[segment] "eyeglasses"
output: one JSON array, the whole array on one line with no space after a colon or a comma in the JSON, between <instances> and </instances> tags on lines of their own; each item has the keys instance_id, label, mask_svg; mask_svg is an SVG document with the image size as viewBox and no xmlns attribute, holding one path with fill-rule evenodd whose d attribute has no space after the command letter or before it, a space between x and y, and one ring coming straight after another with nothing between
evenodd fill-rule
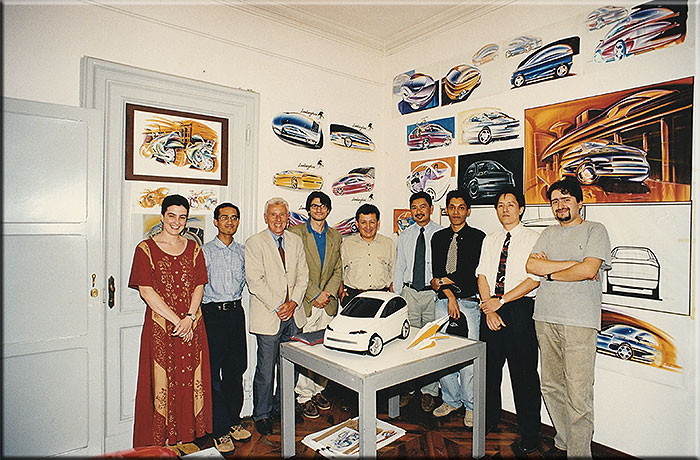
<instances>
[{"instance_id":1,"label":"eyeglasses","mask_svg":"<svg viewBox=\"0 0 700 460\"><path fill-rule=\"evenodd\" d=\"M311 210L312 209L319 210L323 210L327 209L327 206L324 204L314 204L316 203L310 205Z\"/></svg>"},{"instance_id":2,"label":"eyeglasses","mask_svg":"<svg viewBox=\"0 0 700 460\"><path fill-rule=\"evenodd\" d=\"M222 215L220 216L219 216L218 220L222 222L231 221L237 221L239 220L239 216L235 215Z\"/></svg>"}]
</instances>

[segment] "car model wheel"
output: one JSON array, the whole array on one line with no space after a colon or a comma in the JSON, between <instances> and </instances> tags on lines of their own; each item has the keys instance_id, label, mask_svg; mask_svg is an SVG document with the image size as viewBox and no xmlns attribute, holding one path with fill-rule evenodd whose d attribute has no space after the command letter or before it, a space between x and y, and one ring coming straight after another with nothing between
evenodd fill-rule
<instances>
[{"instance_id":1,"label":"car model wheel","mask_svg":"<svg viewBox=\"0 0 700 460\"><path fill-rule=\"evenodd\" d=\"M578 167L576 172L576 176L580 183L585 185L589 185L593 184L597 181L598 177L593 164L589 162L585 162Z\"/></svg>"},{"instance_id":2,"label":"car model wheel","mask_svg":"<svg viewBox=\"0 0 700 460\"><path fill-rule=\"evenodd\" d=\"M516 87L520 87L524 84L525 80L522 74L518 74L513 81L514 86Z\"/></svg>"},{"instance_id":3,"label":"car model wheel","mask_svg":"<svg viewBox=\"0 0 700 460\"><path fill-rule=\"evenodd\" d=\"M422 145L422 149L428 149L430 146L430 140L426 138L423 142Z\"/></svg>"},{"instance_id":4,"label":"car model wheel","mask_svg":"<svg viewBox=\"0 0 700 460\"><path fill-rule=\"evenodd\" d=\"M376 356L380 354L383 348L383 342L381 338L376 333L369 339L368 352L371 356Z\"/></svg>"},{"instance_id":5,"label":"car model wheel","mask_svg":"<svg viewBox=\"0 0 700 460\"><path fill-rule=\"evenodd\" d=\"M468 191L470 199L475 199L478 197L479 193L479 187L478 180L474 179L469 183L468 187Z\"/></svg>"},{"instance_id":6,"label":"car model wheel","mask_svg":"<svg viewBox=\"0 0 700 460\"><path fill-rule=\"evenodd\" d=\"M293 189L297 189L298 187L298 179L295 177L293 177L291 181L291 186Z\"/></svg>"},{"instance_id":7,"label":"car model wheel","mask_svg":"<svg viewBox=\"0 0 700 460\"><path fill-rule=\"evenodd\" d=\"M350 148L352 147L353 143L352 139L350 138L346 138L345 137L344 142L345 147Z\"/></svg>"},{"instance_id":8,"label":"car model wheel","mask_svg":"<svg viewBox=\"0 0 700 460\"><path fill-rule=\"evenodd\" d=\"M481 144L487 144L491 142L492 140L492 134L489 128L485 127L479 132L478 137L478 139Z\"/></svg>"},{"instance_id":9,"label":"car model wheel","mask_svg":"<svg viewBox=\"0 0 700 460\"><path fill-rule=\"evenodd\" d=\"M620 41L615 44L614 49L614 54L615 60L620 60L626 57L626 46L624 42Z\"/></svg>"},{"instance_id":10,"label":"car model wheel","mask_svg":"<svg viewBox=\"0 0 700 460\"><path fill-rule=\"evenodd\" d=\"M563 77L567 75L569 71L569 67L565 64L560 64L556 69L556 76L559 78Z\"/></svg>"},{"instance_id":11,"label":"car model wheel","mask_svg":"<svg viewBox=\"0 0 700 460\"><path fill-rule=\"evenodd\" d=\"M631 359L633 355L633 350L628 344L624 343L623 344L622 343L618 349L617 348L616 354L619 358L625 360L629 360Z\"/></svg>"},{"instance_id":12,"label":"car model wheel","mask_svg":"<svg viewBox=\"0 0 700 460\"><path fill-rule=\"evenodd\" d=\"M401 339L406 339L408 336L410 332L410 325L408 321L409 320L405 320L402 326L400 338L401 336Z\"/></svg>"}]
</instances>

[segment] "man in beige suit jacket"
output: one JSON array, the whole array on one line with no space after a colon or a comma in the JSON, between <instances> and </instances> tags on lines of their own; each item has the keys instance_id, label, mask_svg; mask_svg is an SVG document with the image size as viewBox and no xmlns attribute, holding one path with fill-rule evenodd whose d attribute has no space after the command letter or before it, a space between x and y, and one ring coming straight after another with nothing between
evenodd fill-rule
<instances>
[{"instance_id":1,"label":"man in beige suit jacket","mask_svg":"<svg viewBox=\"0 0 700 460\"><path fill-rule=\"evenodd\" d=\"M277 368L277 382L280 382L279 355L279 344L290 340L292 336L300 332L306 321L306 317L302 305L308 282L308 270L302 240L296 235L285 230L289 219L289 205L283 198L272 198L266 203L264 218L269 227L247 239L245 247L245 277L251 295L249 331L257 337L257 362L253 385L253 418L256 423L256 429L262 436L271 433L271 417L280 414L279 392L274 391L275 368Z\"/></svg>"},{"instance_id":2,"label":"man in beige suit jacket","mask_svg":"<svg viewBox=\"0 0 700 460\"><path fill-rule=\"evenodd\" d=\"M338 231L328 225L326 220L331 210L331 198L321 191L312 191L306 199L306 209L309 215L309 221L290 228L291 232L300 236L303 240L309 272L309 280L303 304L307 319L303 332L323 331L338 311L338 295L342 274L340 251L342 236ZM303 406L302 414L310 419L319 417L319 410L329 410L331 405L322 393L328 380L316 374L307 375L300 373L295 389L298 403Z\"/></svg>"}]
</instances>

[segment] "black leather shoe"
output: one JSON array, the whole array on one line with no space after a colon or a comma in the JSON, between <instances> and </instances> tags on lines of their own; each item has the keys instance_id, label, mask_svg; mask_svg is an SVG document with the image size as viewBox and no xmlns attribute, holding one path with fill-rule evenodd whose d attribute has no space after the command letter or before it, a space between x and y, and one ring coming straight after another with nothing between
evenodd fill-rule
<instances>
[{"instance_id":1,"label":"black leather shoe","mask_svg":"<svg viewBox=\"0 0 700 460\"><path fill-rule=\"evenodd\" d=\"M539 442L538 437L523 437L517 445L518 449L522 452L526 454L532 453L537 449Z\"/></svg>"},{"instance_id":2,"label":"black leather shoe","mask_svg":"<svg viewBox=\"0 0 700 460\"><path fill-rule=\"evenodd\" d=\"M264 436L272 433L272 422L268 419L262 419L255 421L255 423L256 429L261 436Z\"/></svg>"}]
</instances>

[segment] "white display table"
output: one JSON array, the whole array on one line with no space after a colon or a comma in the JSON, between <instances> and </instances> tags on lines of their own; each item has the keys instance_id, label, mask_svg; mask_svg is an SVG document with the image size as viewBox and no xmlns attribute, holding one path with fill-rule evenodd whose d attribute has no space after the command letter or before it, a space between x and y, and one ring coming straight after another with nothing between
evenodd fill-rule
<instances>
[{"instance_id":1,"label":"white display table","mask_svg":"<svg viewBox=\"0 0 700 460\"><path fill-rule=\"evenodd\" d=\"M473 458L483 457L485 452L485 370L486 344L479 341L453 336L446 339L437 340L434 347L422 350L416 348L406 349L418 332L414 327L406 340L396 339L385 345L384 350L376 357L328 349L322 345L312 346L293 341L281 344L280 356L281 374L281 438L282 457L287 458L295 455L295 424L294 363L359 392L359 406L360 458L376 457L376 391L438 371L474 360L474 420L472 454ZM389 397L388 416L395 419L399 414L399 394Z\"/></svg>"}]
</instances>

